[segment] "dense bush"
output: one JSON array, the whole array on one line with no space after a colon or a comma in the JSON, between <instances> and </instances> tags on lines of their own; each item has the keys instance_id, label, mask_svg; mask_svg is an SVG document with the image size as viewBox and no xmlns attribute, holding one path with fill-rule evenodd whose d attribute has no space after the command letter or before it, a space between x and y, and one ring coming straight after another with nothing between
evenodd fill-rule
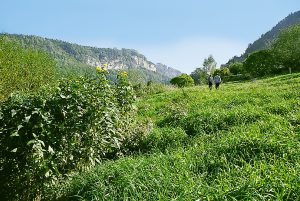
<instances>
[{"instance_id":1,"label":"dense bush","mask_svg":"<svg viewBox=\"0 0 300 201\"><path fill-rule=\"evenodd\" d=\"M182 75L172 78L170 82L173 85L175 85L179 87L183 87L194 86L194 82L193 78L189 75L185 74L182 74Z\"/></svg>"},{"instance_id":2,"label":"dense bush","mask_svg":"<svg viewBox=\"0 0 300 201\"><path fill-rule=\"evenodd\" d=\"M243 81L250 80L252 78L250 74L242 74L238 75L231 75L222 77L222 81L226 82L237 81Z\"/></svg>"},{"instance_id":3,"label":"dense bush","mask_svg":"<svg viewBox=\"0 0 300 201\"><path fill-rule=\"evenodd\" d=\"M231 63L229 66L230 73L232 73L234 75L243 74L244 72L244 70L243 63L239 62L234 62L236 63Z\"/></svg>"},{"instance_id":4,"label":"dense bush","mask_svg":"<svg viewBox=\"0 0 300 201\"><path fill-rule=\"evenodd\" d=\"M85 169L93 166L103 158L112 157L119 153L123 143L133 135L139 135L142 127L137 125L132 116L134 110L132 106L134 99L133 91L128 81L126 72L119 72L116 85L110 85L107 79L107 71L98 68L97 78L82 78L75 80L63 80L57 88L34 95L25 95L17 94L13 95L0 106L0 148L0 193L5 200L12 199L30 200L41 194L40 190L45 183L53 181L75 169Z\"/></svg>"},{"instance_id":5,"label":"dense bush","mask_svg":"<svg viewBox=\"0 0 300 201\"><path fill-rule=\"evenodd\" d=\"M228 76L231 74L231 73L229 69L230 68L224 67L220 68L222 69L215 69L213 73L213 76L216 76L218 73L221 77Z\"/></svg>"},{"instance_id":6,"label":"dense bush","mask_svg":"<svg viewBox=\"0 0 300 201\"><path fill-rule=\"evenodd\" d=\"M273 74L275 74L274 73L278 67L278 63L277 60L272 52L268 50L261 50L251 54L244 62L243 66L246 72L250 73L252 76L257 77Z\"/></svg>"}]
</instances>

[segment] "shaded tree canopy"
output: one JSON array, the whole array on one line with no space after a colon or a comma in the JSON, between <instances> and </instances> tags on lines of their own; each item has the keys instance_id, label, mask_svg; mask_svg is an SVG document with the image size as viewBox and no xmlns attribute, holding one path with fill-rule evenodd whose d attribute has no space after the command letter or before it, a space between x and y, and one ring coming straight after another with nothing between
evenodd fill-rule
<instances>
[{"instance_id":1,"label":"shaded tree canopy","mask_svg":"<svg viewBox=\"0 0 300 201\"><path fill-rule=\"evenodd\" d=\"M276 62L276 58L274 56L271 51L267 50L262 50L251 54L246 60L244 63L244 65L245 71L249 73L253 76L262 76L271 74L276 71L276 69L278 65Z\"/></svg>"},{"instance_id":2,"label":"shaded tree canopy","mask_svg":"<svg viewBox=\"0 0 300 201\"><path fill-rule=\"evenodd\" d=\"M234 62L236 63L231 63L229 66L230 73L234 74L232 75L242 74L244 73L243 64L244 63L238 62Z\"/></svg>"},{"instance_id":3,"label":"shaded tree canopy","mask_svg":"<svg viewBox=\"0 0 300 201\"><path fill-rule=\"evenodd\" d=\"M274 54L279 63L285 67L286 68L292 68L298 71L300 70L300 23L287 29L284 29L280 34L278 38L273 44L271 50Z\"/></svg>"}]
</instances>

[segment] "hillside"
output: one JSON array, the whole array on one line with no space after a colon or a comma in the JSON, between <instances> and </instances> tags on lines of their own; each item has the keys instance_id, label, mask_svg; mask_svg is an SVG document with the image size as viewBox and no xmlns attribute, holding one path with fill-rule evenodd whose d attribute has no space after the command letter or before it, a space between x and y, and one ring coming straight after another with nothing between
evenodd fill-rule
<instances>
[{"instance_id":1,"label":"hillside","mask_svg":"<svg viewBox=\"0 0 300 201\"><path fill-rule=\"evenodd\" d=\"M99 65L108 64L108 69L116 70L121 69L129 69L142 76L144 82L150 80L161 82L168 82L173 77L181 74L181 72L170 67L160 64L155 64L147 60L145 56L132 49L101 48L78 45L59 40L49 39L37 36L20 35L12 34L4 34L9 38L16 41L26 48L30 48L41 51L48 52L57 61L60 68L64 71L71 71L85 73L90 67L94 67Z\"/></svg>"},{"instance_id":2,"label":"hillside","mask_svg":"<svg viewBox=\"0 0 300 201\"><path fill-rule=\"evenodd\" d=\"M151 122L148 128L153 130L145 136L139 136L139 140L132 139L131 154L127 151L118 158L101 162L98 166L90 171L73 176L68 180L63 181L60 185L52 186L46 190L45 200L207 200L300 200L300 194L300 118L299 101L300 73L270 78L253 82L223 84L219 91L209 91L207 87L195 87L183 89L175 89L139 100L137 105L140 120L147 119Z\"/></svg>"},{"instance_id":3,"label":"hillside","mask_svg":"<svg viewBox=\"0 0 300 201\"><path fill-rule=\"evenodd\" d=\"M252 43L249 44L249 45L245 51L241 56L235 56L230 60L229 60L227 64L228 64L234 61L244 61L247 56L248 55L256 51L264 49L268 49L268 48L271 44L278 36L281 30L293 25L300 23L300 10L296 12L292 13L282 20L275 26L269 31L264 34L262 34L260 38Z\"/></svg>"}]
</instances>

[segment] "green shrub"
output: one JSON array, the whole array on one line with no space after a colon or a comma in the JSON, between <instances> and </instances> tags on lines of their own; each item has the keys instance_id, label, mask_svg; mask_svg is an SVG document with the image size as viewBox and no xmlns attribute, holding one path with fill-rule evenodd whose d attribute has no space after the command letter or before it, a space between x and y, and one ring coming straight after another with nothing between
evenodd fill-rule
<instances>
[{"instance_id":1,"label":"green shrub","mask_svg":"<svg viewBox=\"0 0 300 201\"><path fill-rule=\"evenodd\" d=\"M244 70L252 75L252 76L257 77L262 77L262 76L274 74L276 70L278 67L278 62L272 51L266 50L262 50L255 52L248 56L246 60L245 60L243 64Z\"/></svg>"},{"instance_id":2,"label":"green shrub","mask_svg":"<svg viewBox=\"0 0 300 201\"><path fill-rule=\"evenodd\" d=\"M82 78L75 80L63 80L56 89L52 89L36 95L28 95L14 94L0 106L0 134L0 168L1 172L0 179L0 194L7 200L11 199L32 200L41 193L42 186L49 181L53 181L75 169L85 169L93 166L103 158L112 157L121 151L124 140L143 131L136 124L132 116L134 112L132 105L134 98L133 90L127 79L127 74L123 72L119 73L116 85L110 85L107 79L107 71L98 68L97 78Z\"/></svg>"},{"instance_id":3,"label":"green shrub","mask_svg":"<svg viewBox=\"0 0 300 201\"><path fill-rule=\"evenodd\" d=\"M252 77L251 78L250 74L237 74L239 75L234 75L224 76L222 79L222 81L226 82L241 81L246 81L251 79Z\"/></svg>"},{"instance_id":4,"label":"green shrub","mask_svg":"<svg viewBox=\"0 0 300 201\"><path fill-rule=\"evenodd\" d=\"M189 75L185 74L182 74L182 75L172 78L170 82L173 85L175 85L179 87L183 87L194 86L194 82L193 78Z\"/></svg>"}]
</instances>

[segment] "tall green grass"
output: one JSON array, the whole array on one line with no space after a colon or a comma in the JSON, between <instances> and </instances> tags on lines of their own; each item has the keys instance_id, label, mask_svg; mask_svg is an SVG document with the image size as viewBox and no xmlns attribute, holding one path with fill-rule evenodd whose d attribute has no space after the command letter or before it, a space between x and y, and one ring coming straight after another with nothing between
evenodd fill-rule
<instances>
[{"instance_id":1,"label":"tall green grass","mask_svg":"<svg viewBox=\"0 0 300 201\"><path fill-rule=\"evenodd\" d=\"M209 91L207 87L196 87L174 90L158 94L139 100L137 105L139 114L138 118L152 122L152 131L149 135L140 137L136 144L129 146L127 154L113 160L105 161L89 172L75 173L69 179L56 184L46 189L44 193L44 200L63 200L300 200L300 78L300 74L291 74L252 82L240 83L230 83L221 85L220 90Z\"/></svg>"}]
</instances>

